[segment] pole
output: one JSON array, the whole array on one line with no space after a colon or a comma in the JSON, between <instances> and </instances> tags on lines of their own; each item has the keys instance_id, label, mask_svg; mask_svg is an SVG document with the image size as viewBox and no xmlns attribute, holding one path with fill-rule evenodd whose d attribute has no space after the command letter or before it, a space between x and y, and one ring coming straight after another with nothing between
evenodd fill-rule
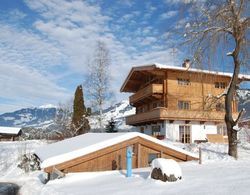
<instances>
[{"instance_id":1,"label":"pole","mask_svg":"<svg viewBox=\"0 0 250 195\"><path fill-rule=\"evenodd\" d=\"M202 154L201 147L199 147L199 164L202 164Z\"/></svg>"},{"instance_id":2,"label":"pole","mask_svg":"<svg viewBox=\"0 0 250 195\"><path fill-rule=\"evenodd\" d=\"M127 173L126 176L129 177L133 176L132 175L132 157L133 153L132 148L130 145L128 148L127 146L126 153L126 163L127 167L126 165L127 169Z\"/></svg>"}]
</instances>

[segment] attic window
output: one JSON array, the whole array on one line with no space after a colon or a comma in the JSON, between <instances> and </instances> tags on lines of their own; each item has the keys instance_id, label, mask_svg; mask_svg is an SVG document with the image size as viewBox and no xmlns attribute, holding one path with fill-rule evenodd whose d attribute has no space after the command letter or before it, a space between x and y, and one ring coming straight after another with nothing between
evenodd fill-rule
<instances>
[{"instance_id":1,"label":"attic window","mask_svg":"<svg viewBox=\"0 0 250 195\"><path fill-rule=\"evenodd\" d=\"M219 88L224 89L226 88L226 83L224 82L215 82L215 88Z\"/></svg>"},{"instance_id":2,"label":"attic window","mask_svg":"<svg viewBox=\"0 0 250 195\"><path fill-rule=\"evenodd\" d=\"M178 85L180 85L185 86L190 85L190 80L188 79L180 78L176 79L178 80Z\"/></svg>"}]
</instances>

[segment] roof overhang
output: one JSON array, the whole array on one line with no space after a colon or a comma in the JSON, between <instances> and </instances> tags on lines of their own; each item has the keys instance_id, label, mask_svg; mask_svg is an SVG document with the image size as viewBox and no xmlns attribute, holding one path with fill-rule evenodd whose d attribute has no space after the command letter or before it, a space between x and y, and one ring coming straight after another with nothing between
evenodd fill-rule
<instances>
[{"instance_id":1,"label":"roof overhang","mask_svg":"<svg viewBox=\"0 0 250 195\"><path fill-rule=\"evenodd\" d=\"M189 68L173 66L159 64L157 63L153 63L155 64L151 64L145 65L132 67L132 68L129 73L120 89L120 92L132 92L132 93L136 92L136 90L130 89L128 89L128 84L131 82L133 82L133 76L134 76L136 72L141 72L146 71L151 72L158 69L159 70L171 70L184 72L197 73L212 75L226 77L230 78L232 77L232 73L225 72L221 72L215 71L205 70L193 68ZM239 76L238 78L242 81L250 81L250 75L239 74Z\"/></svg>"},{"instance_id":2,"label":"roof overhang","mask_svg":"<svg viewBox=\"0 0 250 195\"><path fill-rule=\"evenodd\" d=\"M131 78L134 73L138 71L145 71L152 70L156 67L152 64L150 65L146 65L142 66L132 67L132 68L129 73L120 89L120 92L132 92L127 90L126 91L126 87L129 81L131 81Z\"/></svg>"}]
</instances>

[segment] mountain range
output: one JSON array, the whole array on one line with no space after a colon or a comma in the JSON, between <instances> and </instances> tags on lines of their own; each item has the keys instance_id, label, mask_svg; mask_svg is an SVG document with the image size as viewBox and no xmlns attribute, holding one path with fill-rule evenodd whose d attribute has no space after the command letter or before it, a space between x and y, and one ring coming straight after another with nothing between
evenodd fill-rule
<instances>
[{"instance_id":1,"label":"mountain range","mask_svg":"<svg viewBox=\"0 0 250 195\"><path fill-rule=\"evenodd\" d=\"M21 127L28 127L45 128L53 124L57 109L54 105L47 105L38 107L21 109L13 112L1 114L0 117L0 126ZM135 108L134 108L128 104L130 103L126 100L113 105L103 111L103 120L105 125L112 117L116 122L118 129L126 129L131 128L125 125L125 117L135 113ZM245 108L246 112L242 118L250 118L250 90L238 90L239 106L239 110ZM98 115L94 115L89 118L91 128L93 129L97 128L98 124Z\"/></svg>"}]
</instances>

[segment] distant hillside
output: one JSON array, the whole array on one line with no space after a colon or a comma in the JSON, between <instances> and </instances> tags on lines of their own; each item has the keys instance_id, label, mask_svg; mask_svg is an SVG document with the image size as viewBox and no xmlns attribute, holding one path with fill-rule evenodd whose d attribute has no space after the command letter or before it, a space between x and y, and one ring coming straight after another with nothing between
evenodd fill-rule
<instances>
[{"instance_id":1,"label":"distant hillside","mask_svg":"<svg viewBox=\"0 0 250 195\"><path fill-rule=\"evenodd\" d=\"M42 107L34 108L26 108L15 111L16 112L6 113L0 115L0 126L7 126L14 127L12 126L21 127L44 127L50 125L55 117L56 113L56 109L55 107L51 107L41 106Z\"/></svg>"}]
</instances>

